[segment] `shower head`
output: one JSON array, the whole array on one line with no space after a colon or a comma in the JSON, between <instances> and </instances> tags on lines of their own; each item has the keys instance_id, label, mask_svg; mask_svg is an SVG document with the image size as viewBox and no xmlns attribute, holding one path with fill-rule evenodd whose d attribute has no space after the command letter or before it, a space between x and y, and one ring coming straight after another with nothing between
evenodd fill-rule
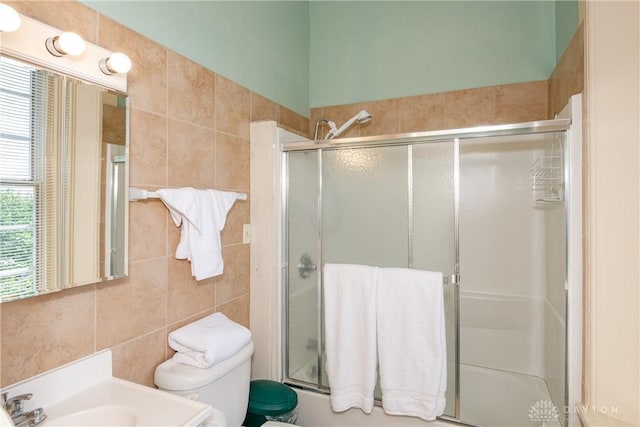
<instances>
[{"instance_id":1,"label":"shower head","mask_svg":"<svg viewBox=\"0 0 640 427\"><path fill-rule=\"evenodd\" d=\"M372 119L372 115L365 110L361 110L357 115L357 120L359 124L368 122Z\"/></svg>"},{"instance_id":2,"label":"shower head","mask_svg":"<svg viewBox=\"0 0 640 427\"><path fill-rule=\"evenodd\" d=\"M336 137L342 133L356 122L360 123L364 123L368 122L372 119L372 115L365 110L361 110L355 115L346 122L338 129L332 126L329 132L326 137L326 139L332 139Z\"/></svg>"}]
</instances>

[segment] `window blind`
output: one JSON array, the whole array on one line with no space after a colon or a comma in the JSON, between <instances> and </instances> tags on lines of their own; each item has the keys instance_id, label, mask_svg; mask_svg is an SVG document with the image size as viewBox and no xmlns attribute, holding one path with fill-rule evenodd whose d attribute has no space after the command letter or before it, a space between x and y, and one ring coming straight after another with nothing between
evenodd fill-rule
<instances>
[{"instance_id":1,"label":"window blind","mask_svg":"<svg viewBox=\"0 0 640 427\"><path fill-rule=\"evenodd\" d=\"M58 184L57 162L59 152L54 105L57 101L55 78L48 73L3 57L0 60L0 299L5 300L21 298L48 291L58 281L57 263L58 217L56 206L56 196Z\"/></svg>"}]
</instances>

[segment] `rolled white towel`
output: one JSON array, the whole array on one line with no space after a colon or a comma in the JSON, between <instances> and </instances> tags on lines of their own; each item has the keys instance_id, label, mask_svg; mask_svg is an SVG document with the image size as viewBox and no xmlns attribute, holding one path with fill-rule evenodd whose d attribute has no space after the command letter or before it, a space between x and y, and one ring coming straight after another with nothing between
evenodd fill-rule
<instances>
[{"instance_id":1,"label":"rolled white towel","mask_svg":"<svg viewBox=\"0 0 640 427\"><path fill-rule=\"evenodd\" d=\"M168 339L170 347L178 352L172 357L176 363L186 364L202 368L208 368L234 355L251 340L251 332L243 326L230 320L223 313L215 313L211 315L189 324L170 333Z\"/></svg>"}]
</instances>

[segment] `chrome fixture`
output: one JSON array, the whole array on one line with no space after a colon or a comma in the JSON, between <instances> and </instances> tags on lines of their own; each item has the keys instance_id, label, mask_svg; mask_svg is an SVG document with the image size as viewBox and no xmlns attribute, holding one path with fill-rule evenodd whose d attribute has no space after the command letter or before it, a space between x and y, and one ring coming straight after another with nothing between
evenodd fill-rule
<instances>
[{"instance_id":1,"label":"chrome fixture","mask_svg":"<svg viewBox=\"0 0 640 427\"><path fill-rule=\"evenodd\" d=\"M122 53L116 52L107 58L103 58L99 63L99 67L102 72L107 75L111 75L115 73L127 73L131 68L132 64L130 58L126 55Z\"/></svg>"},{"instance_id":2,"label":"chrome fixture","mask_svg":"<svg viewBox=\"0 0 640 427\"><path fill-rule=\"evenodd\" d=\"M360 124L368 122L372 119L372 115L365 110L361 110L355 115L346 122L339 128L335 130L335 126L331 128L326 138L327 139L332 139L338 136L351 126L356 122Z\"/></svg>"},{"instance_id":3,"label":"chrome fixture","mask_svg":"<svg viewBox=\"0 0 640 427\"><path fill-rule=\"evenodd\" d=\"M298 266L298 271L301 278L305 279L309 277L313 272L317 271L317 265L312 262L310 255L305 253L301 257Z\"/></svg>"},{"instance_id":4,"label":"chrome fixture","mask_svg":"<svg viewBox=\"0 0 640 427\"><path fill-rule=\"evenodd\" d=\"M335 122L328 120L324 118L319 119L316 124L314 136L314 141L318 139L318 134L319 128L322 123L326 123L331 129L323 139L332 139L338 136L351 126L356 122L360 124L368 122L372 119L372 115L365 110L361 110L355 115L346 122L338 129Z\"/></svg>"},{"instance_id":5,"label":"chrome fixture","mask_svg":"<svg viewBox=\"0 0 640 427\"><path fill-rule=\"evenodd\" d=\"M2 393L1 396L2 407L6 410L15 426L16 427L33 427L42 423L47 417L47 416L44 412L43 408L38 408L31 411L25 412L23 407L23 403L25 400L29 400L34 396L30 393L22 394L8 399L8 393Z\"/></svg>"},{"instance_id":6,"label":"chrome fixture","mask_svg":"<svg viewBox=\"0 0 640 427\"><path fill-rule=\"evenodd\" d=\"M21 23L21 19L19 14L11 7L5 4L0 4L0 32L11 32L15 31L20 27Z\"/></svg>"},{"instance_id":7,"label":"chrome fixture","mask_svg":"<svg viewBox=\"0 0 640 427\"><path fill-rule=\"evenodd\" d=\"M319 128L322 123L326 123L330 128L332 131L333 129L337 130L337 128L335 122L327 120L328 119L322 118L317 121L315 128L314 137L314 141L318 139L318 134Z\"/></svg>"},{"instance_id":8,"label":"chrome fixture","mask_svg":"<svg viewBox=\"0 0 640 427\"><path fill-rule=\"evenodd\" d=\"M73 32L64 32L57 36L48 38L45 42L45 45L47 49L53 56L60 57L67 55L72 56L78 56L85 52L86 46L85 41L77 34Z\"/></svg>"}]
</instances>

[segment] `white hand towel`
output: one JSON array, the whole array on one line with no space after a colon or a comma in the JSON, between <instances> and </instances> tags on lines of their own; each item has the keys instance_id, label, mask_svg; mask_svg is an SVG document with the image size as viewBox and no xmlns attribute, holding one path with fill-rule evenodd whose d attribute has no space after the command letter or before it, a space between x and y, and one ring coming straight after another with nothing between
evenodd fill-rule
<instances>
[{"instance_id":1,"label":"white hand towel","mask_svg":"<svg viewBox=\"0 0 640 427\"><path fill-rule=\"evenodd\" d=\"M200 212L201 208L199 202L199 198L196 197L196 189L189 187L177 189L161 189L156 192L169 210L173 220L176 226L180 226L184 219L188 220L199 230L201 226L200 217Z\"/></svg>"},{"instance_id":2,"label":"white hand towel","mask_svg":"<svg viewBox=\"0 0 640 427\"><path fill-rule=\"evenodd\" d=\"M354 407L361 408L365 413L370 413L373 407L373 396L376 380L376 325L375 312L376 300L374 276L376 268L362 265L326 264L324 268L324 302L325 346L327 361L327 372L331 391L330 400L332 409L339 412Z\"/></svg>"},{"instance_id":3,"label":"white hand towel","mask_svg":"<svg viewBox=\"0 0 640 427\"><path fill-rule=\"evenodd\" d=\"M224 227L227 213L237 198L236 193L213 190L199 190L191 188L183 188L179 189L160 189L158 193L170 212L176 226L182 226L180 239L176 251L176 259L190 259L192 274L197 280L201 280L222 274L224 266L222 255L220 232Z\"/></svg>"},{"instance_id":4,"label":"white hand towel","mask_svg":"<svg viewBox=\"0 0 640 427\"><path fill-rule=\"evenodd\" d=\"M220 232L224 227L227 213L236 199L236 193L213 190L196 190L201 205L201 220L202 226L196 234L193 229L189 230L189 244L192 275L198 280L221 275L224 268Z\"/></svg>"},{"instance_id":5,"label":"white hand towel","mask_svg":"<svg viewBox=\"0 0 640 427\"><path fill-rule=\"evenodd\" d=\"M232 356L249 342L251 338L251 333L247 328L230 320L223 313L216 313L189 324L170 333L168 339L170 347L178 352L173 355L174 362L195 366L201 368L208 368Z\"/></svg>"},{"instance_id":6,"label":"white hand towel","mask_svg":"<svg viewBox=\"0 0 640 427\"><path fill-rule=\"evenodd\" d=\"M208 190L212 203L212 207L215 220L215 225L218 230L222 230L225 225L227 213L233 205L237 199L237 193L214 190Z\"/></svg>"},{"instance_id":7,"label":"white hand towel","mask_svg":"<svg viewBox=\"0 0 640 427\"><path fill-rule=\"evenodd\" d=\"M383 409L387 414L413 416L430 421L443 413L445 408L446 374L446 351L443 294L443 273L396 268L380 268L377 272L377 321L380 380Z\"/></svg>"}]
</instances>

